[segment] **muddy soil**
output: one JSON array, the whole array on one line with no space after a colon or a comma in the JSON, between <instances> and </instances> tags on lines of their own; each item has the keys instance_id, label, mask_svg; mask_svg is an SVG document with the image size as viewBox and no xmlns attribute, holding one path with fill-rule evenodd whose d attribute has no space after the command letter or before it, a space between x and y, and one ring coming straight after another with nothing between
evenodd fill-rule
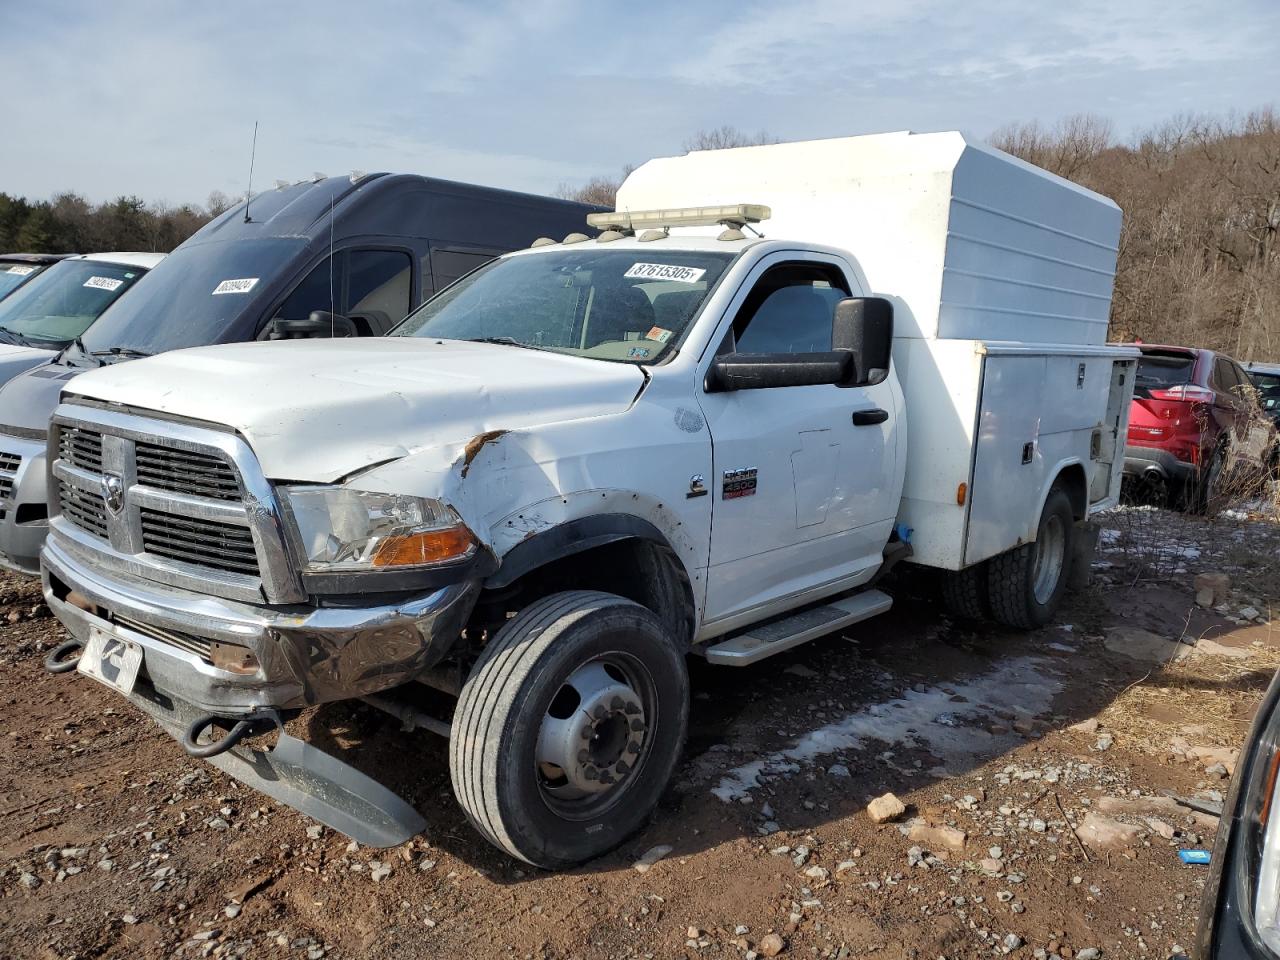
<instances>
[{"instance_id":1,"label":"muddy soil","mask_svg":"<svg viewBox=\"0 0 1280 960\"><path fill-rule=\"evenodd\" d=\"M1127 510L1109 518L1093 587L1072 597L1055 625L1026 635L948 619L919 582L896 582L894 612L744 670L694 664L691 733L684 764L650 826L615 853L576 871L551 875L514 862L481 842L451 800L445 743L427 733L402 734L395 721L366 707L332 706L301 718L311 734L382 777L428 818L427 831L402 849L364 849L183 754L177 744L111 691L80 675L47 675L40 663L63 635L31 582L6 577L0 587L0 957L431 957L486 958L747 957L782 944L781 956L910 958L1075 955L1093 947L1104 957L1170 957L1191 944L1205 868L1180 864L1178 849L1211 849L1215 820L1162 798L1164 790L1211 801L1228 789L1225 774L1280 656L1269 620L1280 530L1240 514L1207 523L1153 510ZM1219 610L1196 607L1192 580L1201 571L1228 571L1236 588ZM894 822L875 824L864 810L871 798L893 791L908 809ZM661 844L672 850L644 873L632 864ZM1090 814L1115 828L1105 842L1085 829Z\"/></svg>"}]
</instances>

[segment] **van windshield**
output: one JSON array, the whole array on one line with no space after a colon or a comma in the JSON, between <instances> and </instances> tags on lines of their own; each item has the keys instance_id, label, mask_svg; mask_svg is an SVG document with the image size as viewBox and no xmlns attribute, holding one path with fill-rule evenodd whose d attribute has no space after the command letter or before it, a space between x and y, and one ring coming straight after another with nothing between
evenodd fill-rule
<instances>
[{"instance_id":1,"label":"van windshield","mask_svg":"<svg viewBox=\"0 0 1280 960\"><path fill-rule=\"evenodd\" d=\"M654 363L674 347L733 258L733 253L586 249L564 250L509 257L492 262L447 288L408 317L391 335L496 342L611 361L641 364Z\"/></svg>"},{"instance_id":2,"label":"van windshield","mask_svg":"<svg viewBox=\"0 0 1280 960\"><path fill-rule=\"evenodd\" d=\"M85 348L92 352L118 350L150 354L220 342L248 308L256 308L261 294L272 287L278 275L303 253L307 242L300 238L265 238L204 243L180 247L162 261L132 295L106 312L84 337Z\"/></svg>"},{"instance_id":3,"label":"van windshield","mask_svg":"<svg viewBox=\"0 0 1280 960\"><path fill-rule=\"evenodd\" d=\"M0 337L52 348L61 347L85 332L104 311L136 283L147 271L143 267L93 260L66 260L53 265L0 302Z\"/></svg>"}]
</instances>

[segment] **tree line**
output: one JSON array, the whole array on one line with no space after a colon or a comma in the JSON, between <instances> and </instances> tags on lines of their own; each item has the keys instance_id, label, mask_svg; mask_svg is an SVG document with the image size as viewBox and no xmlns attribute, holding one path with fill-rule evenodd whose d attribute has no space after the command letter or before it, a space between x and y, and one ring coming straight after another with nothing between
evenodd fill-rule
<instances>
[{"instance_id":1,"label":"tree line","mask_svg":"<svg viewBox=\"0 0 1280 960\"><path fill-rule=\"evenodd\" d=\"M1280 360L1280 116L1270 107L1235 117L1178 116L1121 140L1105 118L1080 114L1047 126L1035 121L1008 125L992 134L990 144L1116 200L1124 212L1109 337L1202 346L1226 351L1241 360ZM45 252L123 250L169 251L233 202L216 190L203 205L148 204L138 197L121 197L95 206L73 192L36 202L0 193L0 251ZM684 143L685 150L726 148L778 142L766 132L751 134L726 126L697 133ZM560 185L558 196L610 205L630 166L613 176L598 176L581 185Z\"/></svg>"},{"instance_id":2,"label":"tree line","mask_svg":"<svg viewBox=\"0 0 1280 960\"><path fill-rule=\"evenodd\" d=\"M0 252L54 253L69 252L85 253L116 251L169 252L215 216L225 211L234 202L219 191L213 191L204 206L189 204L173 206L162 203L148 203L137 196L121 196L111 201L93 204L74 192L61 193L46 201L32 201L0 192Z\"/></svg>"}]
</instances>

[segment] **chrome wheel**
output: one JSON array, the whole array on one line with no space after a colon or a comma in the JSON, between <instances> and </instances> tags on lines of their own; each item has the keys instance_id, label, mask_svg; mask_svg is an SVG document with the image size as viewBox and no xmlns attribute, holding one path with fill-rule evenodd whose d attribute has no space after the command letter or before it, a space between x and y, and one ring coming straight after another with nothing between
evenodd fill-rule
<instances>
[{"instance_id":1,"label":"chrome wheel","mask_svg":"<svg viewBox=\"0 0 1280 960\"><path fill-rule=\"evenodd\" d=\"M1033 575L1033 590L1036 601L1041 604L1046 604L1055 593L1065 565L1066 551L1066 531L1060 516L1051 514L1047 519L1036 542L1036 551Z\"/></svg>"},{"instance_id":2,"label":"chrome wheel","mask_svg":"<svg viewBox=\"0 0 1280 960\"><path fill-rule=\"evenodd\" d=\"M602 809L615 803L645 758L648 731L655 712L652 682L641 666L623 655L609 655L593 660L573 671L558 689L541 719L535 753L540 793L559 815L580 820L598 816Z\"/></svg>"}]
</instances>

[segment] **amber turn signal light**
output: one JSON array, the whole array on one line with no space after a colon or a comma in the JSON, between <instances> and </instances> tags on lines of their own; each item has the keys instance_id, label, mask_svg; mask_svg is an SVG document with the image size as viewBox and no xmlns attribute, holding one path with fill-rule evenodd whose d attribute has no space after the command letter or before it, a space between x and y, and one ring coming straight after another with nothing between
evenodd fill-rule
<instances>
[{"instance_id":1,"label":"amber turn signal light","mask_svg":"<svg viewBox=\"0 0 1280 960\"><path fill-rule=\"evenodd\" d=\"M471 533L464 525L443 529L426 531L388 538L377 547L372 558L372 566L379 568L428 565L463 558L472 551L475 543Z\"/></svg>"},{"instance_id":2,"label":"amber turn signal light","mask_svg":"<svg viewBox=\"0 0 1280 960\"><path fill-rule=\"evenodd\" d=\"M967 483L961 482L958 486L956 492L956 501L957 505L962 506L965 504L967 497Z\"/></svg>"}]
</instances>

